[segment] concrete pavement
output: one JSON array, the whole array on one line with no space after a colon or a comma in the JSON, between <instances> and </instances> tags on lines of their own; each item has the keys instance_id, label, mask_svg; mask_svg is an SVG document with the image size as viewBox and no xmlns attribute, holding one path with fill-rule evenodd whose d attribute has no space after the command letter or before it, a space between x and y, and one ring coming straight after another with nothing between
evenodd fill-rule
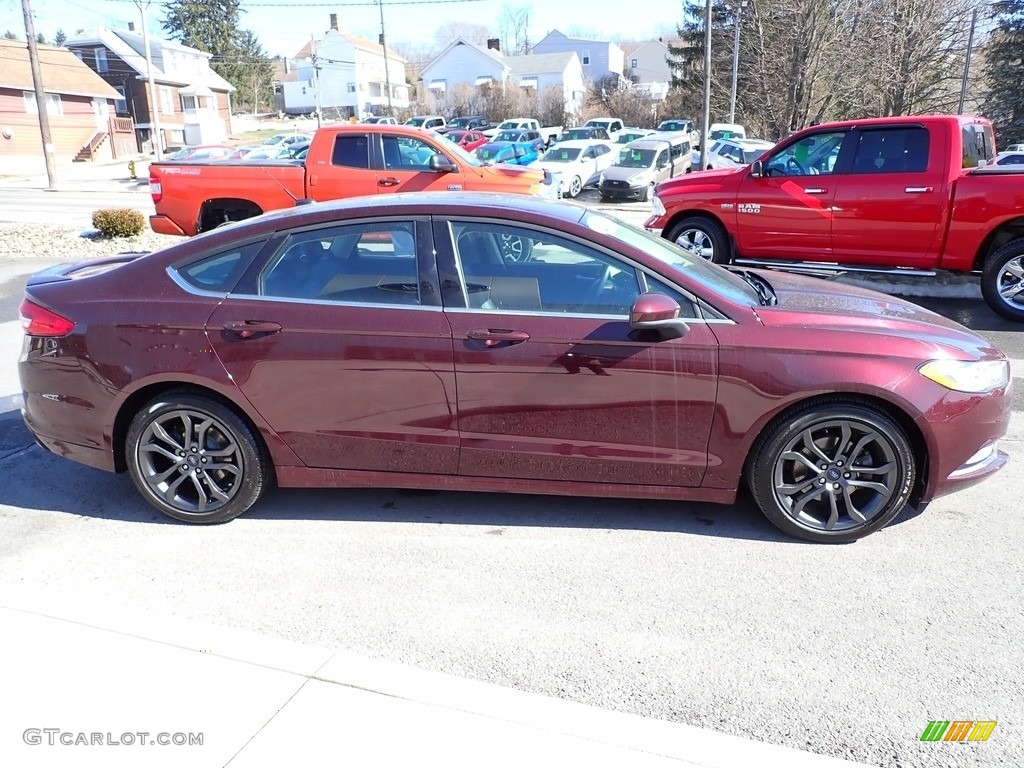
<instances>
[{"instance_id":1,"label":"concrete pavement","mask_svg":"<svg viewBox=\"0 0 1024 768\"><path fill-rule=\"evenodd\" d=\"M138 155L117 160L70 163L59 163L55 168L55 188L60 191L97 192L126 191L146 191L148 187L148 166L153 157L146 155ZM44 164L41 159L38 164L20 167L6 167L0 170L0 188L27 189L49 189L49 181ZM132 179L128 164L130 160L134 161L136 178Z\"/></svg>"},{"instance_id":2,"label":"concrete pavement","mask_svg":"<svg viewBox=\"0 0 1024 768\"><path fill-rule=\"evenodd\" d=\"M0 716L0 764L21 766L229 766L233 768L291 765L306 766L427 764L508 766L586 764L592 766L679 766L687 768L838 768L857 764L683 725L607 710L329 649L313 647L201 622L154 615L138 608L68 599L21 585L0 585L0 624L4 627L0 673L4 688Z\"/></svg>"}]
</instances>

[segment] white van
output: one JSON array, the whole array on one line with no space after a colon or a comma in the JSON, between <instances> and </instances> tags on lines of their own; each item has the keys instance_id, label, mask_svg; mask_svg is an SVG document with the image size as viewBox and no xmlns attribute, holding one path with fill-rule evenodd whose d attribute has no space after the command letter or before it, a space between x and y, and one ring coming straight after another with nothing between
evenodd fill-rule
<instances>
[{"instance_id":1,"label":"white van","mask_svg":"<svg viewBox=\"0 0 1024 768\"><path fill-rule=\"evenodd\" d=\"M657 183L692 170L691 145L688 133L679 132L674 133L655 133L635 140L626 145L620 152L617 161L602 172L598 185L601 199L636 199L649 202Z\"/></svg>"},{"instance_id":2,"label":"white van","mask_svg":"<svg viewBox=\"0 0 1024 768\"><path fill-rule=\"evenodd\" d=\"M745 129L742 125L726 123L712 123L709 128L709 133L708 142L710 143L722 139L746 139L746 134Z\"/></svg>"}]
</instances>

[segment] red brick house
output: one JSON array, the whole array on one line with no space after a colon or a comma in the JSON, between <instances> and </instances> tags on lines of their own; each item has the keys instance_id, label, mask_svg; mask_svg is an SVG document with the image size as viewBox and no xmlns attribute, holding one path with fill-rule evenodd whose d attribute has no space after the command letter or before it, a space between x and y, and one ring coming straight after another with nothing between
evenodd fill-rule
<instances>
[{"instance_id":1,"label":"red brick house","mask_svg":"<svg viewBox=\"0 0 1024 768\"><path fill-rule=\"evenodd\" d=\"M149 42L155 88L156 121L159 126L163 148L188 144L212 144L221 142L231 134L231 92L235 89L209 66L212 54L150 35ZM134 120L140 151L150 152L153 147L153 113L151 109L145 41L142 34L129 25L128 30L101 28L81 33L66 41L65 46L117 92L116 115Z\"/></svg>"},{"instance_id":2,"label":"red brick house","mask_svg":"<svg viewBox=\"0 0 1024 768\"><path fill-rule=\"evenodd\" d=\"M136 152L131 120L116 120L114 102L120 95L67 49L40 45L38 51L55 160L59 162L86 159L111 159ZM19 171L45 161L27 42L3 39L0 43L0 172Z\"/></svg>"}]
</instances>

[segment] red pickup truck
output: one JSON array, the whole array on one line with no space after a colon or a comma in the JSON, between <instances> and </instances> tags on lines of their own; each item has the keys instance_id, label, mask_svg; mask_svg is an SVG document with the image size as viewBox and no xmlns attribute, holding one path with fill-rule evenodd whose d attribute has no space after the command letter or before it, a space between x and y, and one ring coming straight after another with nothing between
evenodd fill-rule
<instances>
[{"instance_id":1,"label":"red pickup truck","mask_svg":"<svg viewBox=\"0 0 1024 768\"><path fill-rule=\"evenodd\" d=\"M229 222L296 205L300 201L317 201L393 192L430 190L506 192L558 198L558 184L549 173L533 168L486 164L445 139L413 127L377 124L343 124L319 129L311 141L305 160L281 160L155 163L150 165L149 186L157 214L150 217L151 228L161 234L194 235Z\"/></svg>"},{"instance_id":2,"label":"red pickup truck","mask_svg":"<svg viewBox=\"0 0 1024 768\"><path fill-rule=\"evenodd\" d=\"M867 272L932 276L939 270L960 273L980 272L983 296L995 311L1008 319L1024 322L1024 174L994 164L995 146L991 123L971 116L921 116L869 119L818 125L792 134L750 166L696 173L663 182L656 189L652 215L644 226L714 261L813 272Z\"/></svg>"}]
</instances>

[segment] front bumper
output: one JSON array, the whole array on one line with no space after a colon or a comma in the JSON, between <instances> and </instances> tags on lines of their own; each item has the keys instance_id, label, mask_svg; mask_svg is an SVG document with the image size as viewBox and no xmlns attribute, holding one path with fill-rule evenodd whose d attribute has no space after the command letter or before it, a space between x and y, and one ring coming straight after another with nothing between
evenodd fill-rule
<instances>
[{"instance_id":1,"label":"front bumper","mask_svg":"<svg viewBox=\"0 0 1024 768\"><path fill-rule=\"evenodd\" d=\"M599 191L602 197L621 199L640 199L644 196L647 185L640 186L626 185L614 185L604 182L599 185Z\"/></svg>"}]
</instances>

